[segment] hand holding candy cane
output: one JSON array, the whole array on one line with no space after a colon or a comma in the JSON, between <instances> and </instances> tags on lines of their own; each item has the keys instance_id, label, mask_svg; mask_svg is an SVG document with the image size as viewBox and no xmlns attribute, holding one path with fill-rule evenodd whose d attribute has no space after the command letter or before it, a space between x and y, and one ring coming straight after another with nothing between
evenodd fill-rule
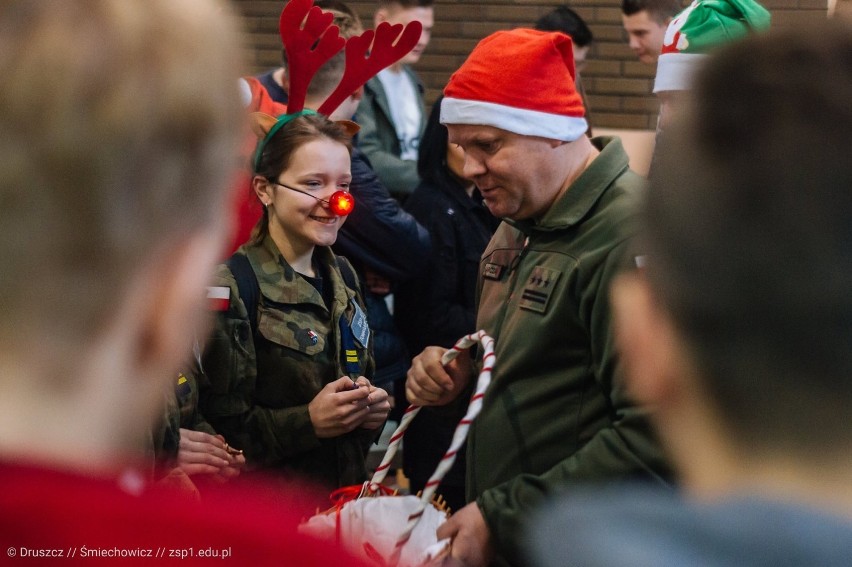
<instances>
[{"instance_id":1,"label":"hand holding candy cane","mask_svg":"<svg viewBox=\"0 0 852 567\"><path fill-rule=\"evenodd\" d=\"M404 548L422 517L437 488L453 464L460 448L466 438L471 425L481 409L485 393L491 381L491 373L495 364L494 340L482 330L462 338L450 349L428 349L429 353L423 352L428 360L421 359L417 372L421 376L431 373L424 382L427 386L434 386L440 381L445 383L439 387L444 391L437 394L439 400L443 397L454 398L464 387L459 388L459 383L446 384L445 378L452 380L449 374L445 377L436 371L432 358L441 351L439 363L441 367L449 369L458 358L465 356L468 360L455 366L450 372L467 371L469 376L471 362L468 353L469 348L479 342L483 355L483 365L466 413L458 425L449 448L441 460L432 476L427 482L420 497L421 501L420 507L409 515L407 525L398 538L388 564L396 565ZM371 480L363 485L362 494L375 493L383 480L393 457L408 426L421 408L413 403L406 411L399 426L392 436L385 456ZM479 554L465 552L464 557L468 559L481 559L484 566L488 554L486 550ZM467 533L456 530L447 533L448 537L465 539ZM466 515L474 517L468 506L463 509ZM431 378L438 377L438 381Z\"/></svg>"},{"instance_id":2,"label":"hand holding candy cane","mask_svg":"<svg viewBox=\"0 0 852 567\"><path fill-rule=\"evenodd\" d=\"M444 367L442 359L450 349L438 347L428 347L412 360L412 364L407 374L406 387L406 396L411 404L419 406L433 406L444 405L455 399L466 387L473 376L473 367L469 351L463 351Z\"/></svg>"}]
</instances>

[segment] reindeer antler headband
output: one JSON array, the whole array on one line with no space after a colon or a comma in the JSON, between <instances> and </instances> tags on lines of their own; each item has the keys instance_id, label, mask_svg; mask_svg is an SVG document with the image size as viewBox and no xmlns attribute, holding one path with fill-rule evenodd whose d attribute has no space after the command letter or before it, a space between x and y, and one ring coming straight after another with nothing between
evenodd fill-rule
<instances>
[{"instance_id":1,"label":"reindeer antler headband","mask_svg":"<svg viewBox=\"0 0 852 567\"><path fill-rule=\"evenodd\" d=\"M289 97L287 114L282 115L265 129L265 134L258 145L254 158L254 168L257 172L260 158L267 143L283 126L297 117L316 112L303 108L310 80L322 66L345 47L345 70L339 84L318 109L319 114L330 115L344 100L380 71L398 61L414 48L423 30L420 22L414 21L405 26L383 22L375 30L369 30L346 41L340 37L338 26L332 25L333 15L313 5L312 0L290 0L282 11L279 22L279 32L288 57Z\"/></svg>"}]
</instances>

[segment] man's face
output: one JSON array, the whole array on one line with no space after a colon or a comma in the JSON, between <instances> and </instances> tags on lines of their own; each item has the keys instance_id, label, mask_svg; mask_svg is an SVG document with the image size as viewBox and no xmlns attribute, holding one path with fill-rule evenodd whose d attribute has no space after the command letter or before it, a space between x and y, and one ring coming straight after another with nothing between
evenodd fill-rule
<instances>
[{"instance_id":1,"label":"man's face","mask_svg":"<svg viewBox=\"0 0 852 567\"><path fill-rule=\"evenodd\" d=\"M588 45L582 47L577 45L576 43L572 43L573 51L573 55L576 73L580 73L584 69L586 65L586 59L589 49Z\"/></svg>"},{"instance_id":2,"label":"man's face","mask_svg":"<svg viewBox=\"0 0 852 567\"><path fill-rule=\"evenodd\" d=\"M667 19L664 23L659 23L649 15L648 11L644 10L628 16L622 14L623 26L628 35L630 48L642 63L651 64L656 62L661 50L666 29L671 18Z\"/></svg>"},{"instance_id":3,"label":"man's face","mask_svg":"<svg viewBox=\"0 0 852 567\"><path fill-rule=\"evenodd\" d=\"M658 130L664 130L684 112L685 108L690 102L690 91L662 91L656 93L660 106L658 121Z\"/></svg>"},{"instance_id":4,"label":"man's face","mask_svg":"<svg viewBox=\"0 0 852 567\"><path fill-rule=\"evenodd\" d=\"M415 64L420 58L431 38L432 29L434 24L434 16L432 7L418 7L404 8L394 5L387 8L383 8L377 11L375 17L375 26L384 21L393 25L398 24L406 25L413 21L419 21L422 25L422 32L419 40L412 51L407 54L401 61L402 64Z\"/></svg>"},{"instance_id":5,"label":"man's face","mask_svg":"<svg viewBox=\"0 0 852 567\"><path fill-rule=\"evenodd\" d=\"M474 181L482 194L485 204L494 216L516 220L538 217L545 213L560 192L564 181L560 176L554 151L562 142L539 137L525 136L489 126L448 124L448 143L459 145L464 151L463 176Z\"/></svg>"}]
</instances>

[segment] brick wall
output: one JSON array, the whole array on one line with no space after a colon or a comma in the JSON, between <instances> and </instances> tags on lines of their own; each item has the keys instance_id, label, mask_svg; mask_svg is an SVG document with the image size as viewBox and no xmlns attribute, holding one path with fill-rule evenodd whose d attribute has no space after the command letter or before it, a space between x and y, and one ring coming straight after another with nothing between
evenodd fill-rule
<instances>
[{"instance_id":1,"label":"brick wall","mask_svg":"<svg viewBox=\"0 0 852 567\"><path fill-rule=\"evenodd\" d=\"M657 105L652 92L654 69L637 61L628 47L621 24L620 0L574 0L567 3L587 21L595 37L583 78L592 111L593 125L610 128L651 129L655 125ZM437 0L435 6L435 25L431 42L416 69L427 87L427 101L430 105L438 95L452 72L459 66L478 41L493 31L531 25L541 16L560 3L528 0L482 2L470 0ZM246 73L255 73L276 66L280 60L281 45L277 30L278 16L284 3L280 0L232 0L245 19L250 67ZM772 13L774 29L826 17L828 0L765 0L764 4ZM349 1L349 5L360 15L366 27L372 27L372 14L376 4L372 1Z\"/></svg>"}]
</instances>

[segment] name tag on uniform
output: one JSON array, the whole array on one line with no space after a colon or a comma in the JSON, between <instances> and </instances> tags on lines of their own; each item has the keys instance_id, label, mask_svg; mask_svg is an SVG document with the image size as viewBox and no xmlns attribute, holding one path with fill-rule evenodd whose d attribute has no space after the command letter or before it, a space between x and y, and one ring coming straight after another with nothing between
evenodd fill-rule
<instances>
[{"instance_id":1,"label":"name tag on uniform","mask_svg":"<svg viewBox=\"0 0 852 567\"><path fill-rule=\"evenodd\" d=\"M487 263L483 270L483 277L487 279L496 280L500 279L504 270L505 266L498 264L491 263Z\"/></svg>"},{"instance_id":2,"label":"name tag on uniform","mask_svg":"<svg viewBox=\"0 0 852 567\"><path fill-rule=\"evenodd\" d=\"M350 326L355 339L363 348L367 348L370 334L370 330L366 316L357 302L353 299L351 302L355 310Z\"/></svg>"},{"instance_id":3,"label":"name tag on uniform","mask_svg":"<svg viewBox=\"0 0 852 567\"><path fill-rule=\"evenodd\" d=\"M554 291L561 272L540 266L536 266L525 284L519 306L524 309L540 313L545 313L551 297Z\"/></svg>"}]
</instances>

